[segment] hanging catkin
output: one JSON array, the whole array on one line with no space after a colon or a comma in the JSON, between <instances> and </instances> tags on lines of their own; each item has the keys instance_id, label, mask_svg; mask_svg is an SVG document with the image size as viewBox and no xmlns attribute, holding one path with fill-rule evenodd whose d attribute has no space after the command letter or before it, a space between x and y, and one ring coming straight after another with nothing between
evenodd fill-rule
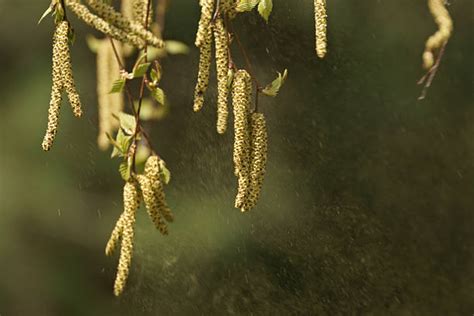
<instances>
[{"instance_id":1,"label":"hanging catkin","mask_svg":"<svg viewBox=\"0 0 474 316\"><path fill-rule=\"evenodd\" d=\"M130 33L124 31L114 26L107 22L103 19L96 15L90 12L88 8L76 0L67 0L66 4L68 7L76 16L87 24L101 32L111 37L124 43L130 44L140 49L142 49L145 45L145 41L137 35Z\"/></svg>"},{"instance_id":2,"label":"hanging catkin","mask_svg":"<svg viewBox=\"0 0 474 316\"><path fill-rule=\"evenodd\" d=\"M160 213L168 222L172 222L174 220L174 216L168 206L166 200L163 185L161 178L161 174L160 159L158 156L152 155L147 160L145 164L145 168L144 172L146 177L150 180L155 197L158 204L157 208Z\"/></svg>"},{"instance_id":3,"label":"hanging catkin","mask_svg":"<svg viewBox=\"0 0 474 316\"><path fill-rule=\"evenodd\" d=\"M251 77L246 70L240 70L235 73L232 89L232 98L234 117L234 147L233 151L234 171L235 174L238 178L238 190L235 202L235 207L241 209L247 197L249 183L250 165L250 136L249 115L249 111L251 99L251 92L252 90Z\"/></svg>"},{"instance_id":4,"label":"hanging catkin","mask_svg":"<svg viewBox=\"0 0 474 316\"><path fill-rule=\"evenodd\" d=\"M53 39L52 83L51 98L48 113L48 121L47 130L42 143L43 150L48 151L51 149L58 128L63 89L66 89L73 112L76 117L80 117L82 114L81 103L75 87L72 71L69 46L69 23L66 21L61 21L56 27Z\"/></svg>"},{"instance_id":5,"label":"hanging catkin","mask_svg":"<svg viewBox=\"0 0 474 316\"><path fill-rule=\"evenodd\" d=\"M134 20L140 23L141 25L149 27L149 25L151 21L151 11L150 13L148 22L148 24L146 20L147 14L147 8L148 0L132 0L133 2L132 7L133 11L133 16ZM151 0L150 2L150 7L151 5Z\"/></svg>"},{"instance_id":6,"label":"hanging catkin","mask_svg":"<svg viewBox=\"0 0 474 316\"><path fill-rule=\"evenodd\" d=\"M314 0L315 18L315 26L316 48L316 53L319 58L324 58L327 52L327 21L326 4L326 0Z\"/></svg>"},{"instance_id":7,"label":"hanging catkin","mask_svg":"<svg viewBox=\"0 0 474 316\"><path fill-rule=\"evenodd\" d=\"M106 256L111 256L117 247L121 237L122 237L123 228L123 224L125 216L125 212L124 214L123 212L117 221L115 226L108 241L106 246L105 251Z\"/></svg>"},{"instance_id":8,"label":"hanging catkin","mask_svg":"<svg viewBox=\"0 0 474 316\"><path fill-rule=\"evenodd\" d=\"M251 146L252 150L251 155L250 178L248 194L247 200L242 208L243 212L251 210L256 204L259 198L263 182L266 169L267 153L267 135L265 118L262 113L253 113L251 117Z\"/></svg>"},{"instance_id":9,"label":"hanging catkin","mask_svg":"<svg viewBox=\"0 0 474 316\"><path fill-rule=\"evenodd\" d=\"M435 55L448 41L451 35L453 27L453 23L448 11L445 6L445 0L428 0L428 4L430 11L433 16L438 27L438 31L434 34L428 38L425 46L425 50L423 54L423 65L426 70L433 67L435 59Z\"/></svg>"},{"instance_id":10,"label":"hanging catkin","mask_svg":"<svg viewBox=\"0 0 474 316\"><path fill-rule=\"evenodd\" d=\"M124 31L128 33L133 33L146 41L150 45L160 48L164 47L164 42L160 39L156 37L153 33L145 29L140 21L142 20L135 21L131 20L124 17L121 13L116 11L113 7L107 4L102 1L96 0L87 0L87 2L96 12L99 16L109 23ZM145 15L146 13L146 3L145 5Z\"/></svg>"},{"instance_id":11,"label":"hanging catkin","mask_svg":"<svg viewBox=\"0 0 474 316\"><path fill-rule=\"evenodd\" d=\"M123 292L129 273L133 252L134 224L135 222L136 212L139 206L140 202L138 189L135 183L131 182L127 182L124 187L123 197L124 203L124 218L121 224L122 228L122 239L120 255L116 278L114 286L114 293L117 297Z\"/></svg>"},{"instance_id":12,"label":"hanging catkin","mask_svg":"<svg viewBox=\"0 0 474 316\"><path fill-rule=\"evenodd\" d=\"M113 117L123 110L123 93L110 93L113 82L120 76L120 68L111 44L108 38L101 40L100 39L97 51L97 83L98 105L99 128L98 145L101 150L106 150L109 146L110 143L106 134L112 135L114 130L118 127L118 121ZM120 56L120 46L117 42L115 46Z\"/></svg>"},{"instance_id":13,"label":"hanging catkin","mask_svg":"<svg viewBox=\"0 0 474 316\"><path fill-rule=\"evenodd\" d=\"M224 134L227 128L228 106L228 91L229 89L227 81L228 77L228 66L229 62L228 49L228 34L224 24L224 21L222 17L218 17L215 22L213 29L214 33L216 57L216 64L218 85L217 108L217 132L220 134Z\"/></svg>"},{"instance_id":14,"label":"hanging catkin","mask_svg":"<svg viewBox=\"0 0 474 316\"><path fill-rule=\"evenodd\" d=\"M195 44L197 47L201 47L204 44L206 44L209 30L214 12L214 0L200 0L201 11L201 15L198 26L198 30L196 35Z\"/></svg>"},{"instance_id":15,"label":"hanging catkin","mask_svg":"<svg viewBox=\"0 0 474 316\"><path fill-rule=\"evenodd\" d=\"M162 235L168 235L168 229L167 225L163 219L160 210L160 206L163 205L164 201L158 201L159 196L154 193L152 181L147 177L143 175L138 175L137 178L138 182L139 182L146 208L149 216L152 221L157 229L159 230Z\"/></svg>"},{"instance_id":16,"label":"hanging catkin","mask_svg":"<svg viewBox=\"0 0 474 316\"><path fill-rule=\"evenodd\" d=\"M209 25L204 38L203 42L199 48L200 50L199 68L198 72L197 83L195 89L194 100L194 104L193 108L195 112L201 110L204 104L204 95L207 89L209 82L209 78L211 62L212 54L212 27L213 26Z\"/></svg>"}]
</instances>

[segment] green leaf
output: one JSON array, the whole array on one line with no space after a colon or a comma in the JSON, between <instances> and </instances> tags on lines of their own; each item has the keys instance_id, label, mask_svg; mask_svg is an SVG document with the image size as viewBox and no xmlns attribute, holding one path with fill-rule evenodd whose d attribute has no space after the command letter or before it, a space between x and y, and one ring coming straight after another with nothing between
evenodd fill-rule
<instances>
[{"instance_id":1,"label":"green leaf","mask_svg":"<svg viewBox=\"0 0 474 316\"><path fill-rule=\"evenodd\" d=\"M127 134L129 135L133 135L135 131L136 127L136 122L135 117L129 114L123 112L119 112L117 116L120 124L121 129Z\"/></svg>"},{"instance_id":2,"label":"green leaf","mask_svg":"<svg viewBox=\"0 0 474 316\"><path fill-rule=\"evenodd\" d=\"M165 41L165 49L167 53L172 55L183 54L188 54L190 50L188 46L185 44L179 41L172 40L169 40Z\"/></svg>"},{"instance_id":3,"label":"green leaf","mask_svg":"<svg viewBox=\"0 0 474 316\"><path fill-rule=\"evenodd\" d=\"M133 78L138 78L143 77L146 73L151 63L143 63L136 65L133 70Z\"/></svg>"},{"instance_id":4,"label":"green leaf","mask_svg":"<svg viewBox=\"0 0 474 316\"><path fill-rule=\"evenodd\" d=\"M239 12L245 12L250 11L261 1L259 0L238 0L236 6L236 11Z\"/></svg>"},{"instance_id":5,"label":"green leaf","mask_svg":"<svg viewBox=\"0 0 474 316\"><path fill-rule=\"evenodd\" d=\"M119 172L123 180L127 181L130 179L131 175L131 165L127 162L129 161L123 161L119 166Z\"/></svg>"},{"instance_id":6,"label":"green leaf","mask_svg":"<svg viewBox=\"0 0 474 316\"><path fill-rule=\"evenodd\" d=\"M150 76L152 80L155 85L158 84L161 79L161 71L158 71L154 68L153 68L150 73Z\"/></svg>"},{"instance_id":7,"label":"green leaf","mask_svg":"<svg viewBox=\"0 0 474 316\"><path fill-rule=\"evenodd\" d=\"M278 93L285 81L287 77L288 72L286 68L283 73L284 74L282 74L278 72L278 75L276 79L262 90L262 93L268 96L275 97Z\"/></svg>"},{"instance_id":8,"label":"green leaf","mask_svg":"<svg viewBox=\"0 0 474 316\"><path fill-rule=\"evenodd\" d=\"M164 105L165 103L165 99L166 99L164 91L161 88L157 87L150 87L149 85L149 89L153 97L159 104Z\"/></svg>"},{"instance_id":9,"label":"green leaf","mask_svg":"<svg viewBox=\"0 0 474 316\"><path fill-rule=\"evenodd\" d=\"M262 0L259 2L258 9L258 10L260 14L265 20L267 23L273 8L273 5L272 0Z\"/></svg>"},{"instance_id":10,"label":"green leaf","mask_svg":"<svg viewBox=\"0 0 474 316\"><path fill-rule=\"evenodd\" d=\"M170 182L171 178L171 173L167 167L164 161L160 159L159 163L160 169L160 173L161 177L165 184L167 184Z\"/></svg>"},{"instance_id":11,"label":"green leaf","mask_svg":"<svg viewBox=\"0 0 474 316\"><path fill-rule=\"evenodd\" d=\"M111 91L108 93L120 93L122 92L124 88L126 83L126 79L125 78L122 78L115 80L113 83Z\"/></svg>"},{"instance_id":12,"label":"green leaf","mask_svg":"<svg viewBox=\"0 0 474 316\"><path fill-rule=\"evenodd\" d=\"M126 157L132 140L132 136L126 135L120 128L117 133L115 141L108 133L107 135L110 141L113 145L114 147L111 156L111 158L118 157Z\"/></svg>"}]
</instances>

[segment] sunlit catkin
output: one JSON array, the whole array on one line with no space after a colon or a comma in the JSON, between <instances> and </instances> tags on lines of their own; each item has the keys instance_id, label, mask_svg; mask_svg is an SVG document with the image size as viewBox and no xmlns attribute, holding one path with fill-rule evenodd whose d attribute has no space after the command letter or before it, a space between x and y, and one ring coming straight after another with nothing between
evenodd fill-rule
<instances>
[{"instance_id":1,"label":"sunlit catkin","mask_svg":"<svg viewBox=\"0 0 474 316\"><path fill-rule=\"evenodd\" d=\"M267 155L267 135L265 118L262 113L253 113L251 117L251 126L252 130L251 137L251 146L252 150L251 155L250 178L249 188L247 200L241 210L244 212L252 209L256 204L259 198L263 182L266 169Z\"/></svg>"},{"instance_id":2,"label":"sunlit catkin","mask_svg":"<svg viewBox=\"0 0 474 316\"><path fill-rule=\"evenodd\" d=\"M68 98L74 114L77 118L82 116L82 108L79 95L77 91L73 76L72 65L70 54L69 41L69 37L70 27L68 21L61 21L58 26L57 38L59 47L61 68L62 72L62 76L63 84L68 96Z\"/></svg>"},{"instance_id":3,"label":"sunlit catkin","mask_svg":"<svg viewBox=\"0 0 474 316\"><path fill-rule=\"evenodd\" d=\"M160 158L152 154L147 160L145 164L145 168L144 172L146 177L150 180L155 197L158 204L157 207L160 213L168 222L172 222L174 220L174 216L171 211L166 202L166 200L163 186L163 182L161 178Z\"/></svg>"},{"instance_id":4,"label":"sunlit catkin","mask_svg":"<svg viewBox=\"0 0 474 316\"><path fill-rule=\"evenodd\" d=\"M214 4L215 0L200 0L201 11L201 15L198 26L198 30L196 35L195 44L197 47L201 47L201 46L206 44L208 39L208 35L209 29L214 12Z\"/></svg>"},{"instance_id":5,"label":"sunlit catkin","mask_svg":"<svg viewBox=\"0 0 474 316\"><path fill-rule=\"evenodd\" d=\"M217 132L220 134L224 134L227 128L228 108L228 95L229 89L227 81L228 77L228 66L229 62L228 49L228 34L222 16L216 19L213 30L214 32L216 59L216 64L218 85L217 108Z\"/></svg>"},{"instance_id":6,"label":"sunlit catkin","mask_svg":"<svg viewBox=\"0 0 474 316\"><path fill-rule=\"evenodd\" d=\"M435 60L435 54L439 52L440 48L444 46L448 41L451 35L453 27L453 23L448 11L445 6L445 0L428 0L428 4L430 11L433 16L438 27L438 31L436 33L429 37L425 45L425 50L423 54L423 65L426 70L434 66Z\"/></svg>"},{"instance_id":7,"label":"sunlit catkin","mask_svg":"<svg viewBox=\"0 0 474 316\"><path fill-rule=\"evenodd\" d=\"M125 216L125 212L124 214L123 212L117 221L115 226L112 232L106 245L105 252L106 256L111 256L117 247L120 240L122 236L123 230L123 224Z\"/></svg>"},{"instance_id":8,"label":"sunlit catkin","mask_svg":"<svg viewBox=\"0 0 474 316\"><path fill-rule=\"evenodd\" d=\"M119 296L123 291L129 274L129 270L131 265L131 261L133 254L134 222L135 223L136 212L139 206L140 202L138 189L135 183L131 182L127 182L124 187L123 197L124 203L124 219L122 225L122 239L120 255L116 278L114 286L114 295Z\"/></svg>"},{"instance_id":9,"label":"sunlit catkin","mask_svg":"<svg viewBox=\"0 0 474 316\"><path fill-rule=\"evenodd\" d=\"M158 201L158 197L164 198L164 196L155 194L152 181L144 175L138 175L137 178L138 182L139 182L146 208L149 216L152 221L161 234L166 235L168 234L168 229L167 225L163 219L159 209L164 203L164 201Z\"/></svg>"},{"instance_id":10,"label":"sunlit catkin","mask_svg":"<svg viewBox=\"0 0 474 316\"><path fill-rule=\"evenodd\" d=\"M196 86L195 89L193 110L196 112L202 109L204 102L204 95L207 89L209 82L209 78L210 70L212 55L212 28L210 25L205 34L204 40L200 47L200 52L199 67Z\"/></svg>"},{"instance_id":11,"label":"sunlit catkin","mask_svg":"<svg viewBox=\"0 0 474 316\"><path fill-rule=\"evenodd\" d=\"M151 11L150 13L148 22L148 24L146 20L147 12L147 8L148 0L132 0L133 2L132 1L133 8L132 6L134 20L138 22L143 26L147 25L147 27L148 27L151 20ZM151 2L150 0L150 6L151 4L152 0Z\"/></svg>"},{"instance_id":12,"label":"sunlit catkin","mask_svg":"<svg viewBox=\"0 0 474 316\"><path fill-rule=\"evenodd\" d=\"M315 26L316 48L316 53L319 58L324 58L327 52L327 21L326 4L326 0L314 0L315 18Z\"/></svg>"},{"instance_id":13,"label":"sunlit catkin","mask_svg":"<svg viewBox=\"0 0 474 316\"><path fill-rule=\"evenodd\" d=\"M104 39L99 42L97 53L97 84L98 106L98 116L99 126L98 145L101 150L106 150L110 143L106 134L112 135L114 130L118 127L118 121L113 117L123 110L123 97L122 93L110 93L113 81L120 77L120 68L115 56L112 46L109 39ZM117 42L115 46L120 55L120 46Z\"/></svg>"},{"instance_id":14,"label":"sunlit catkin","mask_svg":"<svg viewBox=\"0 0 474 316\"><path fill-rule=\"evenodd\" d=\"M87 3L96 11L98 15L106 21L124 31L133 33L145 40L148 44L159 48L164 47L164 42L160 39L156 37L153 33L145 29L141 20L136 21L127 19L121 13L116 11L113 7L107 4L100 0L87 0ZM146 13L146 2L145 4L145 15Z\"/></svg>"},{"instance_id":15,"label":"sunlit catkin","mask_svg":"<svg viewBox=\"0 0 474 316\"><path fill-rule=\"evenodd\" d=\"M59 27L57 27L53 37L53 47L52 70L52 83L51 96L49 108L48 113L48 121L47 130L43 140L42 145L43 150L48 151L51 149L56 134L58 129L59 120L61 104L62 100L62 91L63 87L61 65L61 58L60 45L58 39Z\"/></svg>"},{"instance_id":16,"label":"sunlit catkin","mask_svg":"<svg viewBox=\"0 0 474 316\"><path fill-rule=\"evenodd\" d=\"M76 16L87 24L101 32L111 37L124 43L128 43L140 49L142 49L145 45L145 41L141 38L135 34L126 32L112 25L103 19L96 15L90 12L90 11L87 7L76 0L66 0L66 5Z\"/></svg>"}]
</instances>

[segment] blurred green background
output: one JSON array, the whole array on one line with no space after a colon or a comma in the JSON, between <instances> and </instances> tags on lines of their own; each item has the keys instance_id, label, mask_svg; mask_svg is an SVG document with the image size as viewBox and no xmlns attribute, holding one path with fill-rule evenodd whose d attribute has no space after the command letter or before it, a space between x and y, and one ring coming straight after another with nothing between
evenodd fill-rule
<instances>
[{"instance_id":1,"label":"blurred green background","mask_svg":"<svg viewBox=\"0 0 474 316\"><path fill-rule=\"evenodd\" d=\"M451 0L449 8L455 23L454 33L427 99L419 103L420 87L415 84L422 75L421 56L425 40L436 28L424 1L400 0L328 1L329 23L329 55L320 61L314 55L312 1L274 1L275 7L268 26L254 13L239 17L235 24L261 82L270 81L278 70L289 69L289 79L278 98L262 100L262 108L267 117L270 140L269 164L262 198L257 208L247 215L232 208L236 184L232 172L232 133L222 136L215 134L214 88L202 113L192 113L192 99L198 56L194 47L189 55L165 59L163 86L173 107L165 120L149 125L154 143L172 171L172 181L167 188L167 198L177 217L166 238L159 235L142 209L138 217L135 252L128 286L122 297L116 299L111 292L118 257L108 258L103 254L105 243L121 210L122 181L117 171L118 162L96 148L97 120L95 86L95 55L88 50L84 37L93 31L73 18L78 37L72 51L75 74L86 112L83 120L75 120L67 106L63 107L60 130L53 151L44 154L40 145L46 125L50 86L52 20L48 19L37 27L38 20L50 1L0 1L0 63L0 129L0 315L335 315L352 314L375 315L471 315L474 311L474 205L473 8L471 0ZM165 38L180 40L192 46L199 14L198 1L172 0L166 23Z\"/></svg>"}]
</instances>

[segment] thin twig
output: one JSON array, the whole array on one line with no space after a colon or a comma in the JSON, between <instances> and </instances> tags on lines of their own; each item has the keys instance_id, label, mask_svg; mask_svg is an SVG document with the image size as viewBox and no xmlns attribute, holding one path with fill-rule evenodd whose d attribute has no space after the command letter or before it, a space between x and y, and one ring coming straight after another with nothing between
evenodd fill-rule
<instances>
[{"instance_id":1,"label":"thin twig","mask_svg":"<svg viewBox=\"0 0 474 316\"><path fill-rule=\"evenodd\" d=\"M429 89L436 75L439 68L440 63L445 51L445 48L447 44L447 41L441 48L435 63L422 78L418 81L418 85L424 84L421 94L418 98L418 100L423 100L426 96Z\"/></svg>"}]
</instances>

